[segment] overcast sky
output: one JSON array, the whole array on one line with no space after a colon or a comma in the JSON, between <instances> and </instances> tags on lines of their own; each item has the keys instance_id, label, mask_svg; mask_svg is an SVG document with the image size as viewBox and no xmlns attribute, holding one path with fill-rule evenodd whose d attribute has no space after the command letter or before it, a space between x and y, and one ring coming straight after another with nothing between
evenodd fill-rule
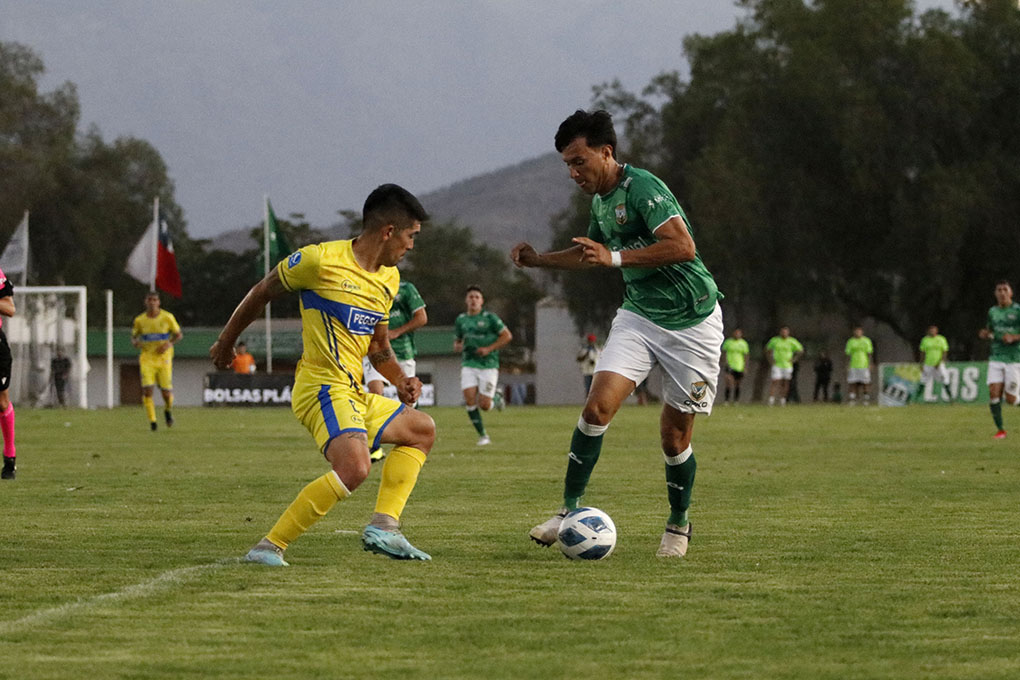
<instances>
[{"instance_id":1,"label":"overcast sky","mask_svg":"<svg viewBox=\"0 0 1020 680\"><path fill-rule=\"evenodd\" d=\"M166 161L193 236L204 237L261 221L261 196L268 192L279 215L302 211L316 227L334 223L339 209L359 210L367 193L381 182L396 182L419 194L551 151L554 131L565 115L590 104L593 85L615 79L637 92L658 72L684 69L682 36L692 33L710 34L731 28L743 13L729 0L548 0L288 1L182 0L0 0L0 40L26 43L41 55L48 70L42 86L47 92L68 79L79 87L82 129L96 123L106 140L130 134L153 143ZM951 0L920 0L918 7L951 6Z\"/></svg>"}]
</instances>

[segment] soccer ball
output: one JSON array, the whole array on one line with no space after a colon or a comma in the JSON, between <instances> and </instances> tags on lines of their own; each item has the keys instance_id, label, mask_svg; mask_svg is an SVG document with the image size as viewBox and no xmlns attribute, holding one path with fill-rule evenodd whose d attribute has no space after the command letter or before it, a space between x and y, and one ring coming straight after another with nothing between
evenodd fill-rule
<instances>
[{"instance_id":1,"label":"soccer ball","mask_svg":"<svg viewBox=\"0 0 1020 680\"><path fill-rule=\"evenodd\" d=\"M570 559L581 560L599 560L609 556L613 552L616 542L616 528L608 514L596 508L582 507L568 513L562 520L558 534L558 541L563 554Z\"/></svg>"}]
</instances>

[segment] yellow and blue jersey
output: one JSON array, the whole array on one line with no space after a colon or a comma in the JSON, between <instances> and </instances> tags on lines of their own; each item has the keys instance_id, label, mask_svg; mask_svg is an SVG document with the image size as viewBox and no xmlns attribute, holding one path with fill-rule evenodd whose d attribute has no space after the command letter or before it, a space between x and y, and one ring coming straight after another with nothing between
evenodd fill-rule
<instances>
[{"instance_id":1,"label":"yellow and blue jersey","mask_svg":"<svg viewBox=\"0 0 1020 680\"><path fill-rule=\"evenodd\" d=\"M376 324L388 322L389 311L398 290L400 276L396 267L381 267L375 272L368 272L359 265L354 257L351 240L341 240L310 245L300 249L278 264L277 273L285 288L299 294L302 322L303 353L297 372L307 382L321 384L347 384L356 389L360 389L362 374L362 360L366 355Z\"/></svg>"},{"instance_id":2,"label":"yellow and blue jersey","mask_svg":"<svg viewBox=\"0 0 1020 680\"><path fill-rule=\"evenodd\" d=\"M154 318L143 312L134 319L132 330L132 339L141 340L141 353L140 358L144 360L149 359L164 361L170 361L173 357L173 345L161 354L157 353L157 348L164 343L169 341L173 335L181 332L180 326L173 314L165 310L161 310Z\"/></svg>"}]
</instances>

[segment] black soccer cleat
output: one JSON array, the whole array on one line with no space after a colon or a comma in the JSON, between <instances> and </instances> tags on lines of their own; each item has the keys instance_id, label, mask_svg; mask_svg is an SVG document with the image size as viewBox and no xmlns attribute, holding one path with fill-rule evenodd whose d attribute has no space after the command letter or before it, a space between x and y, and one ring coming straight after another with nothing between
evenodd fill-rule
<instances>
[{"instance_id":1,"label":"black soccer cleat","mask_svg":"<svg viewBox=\"0 0 1020 680\"><path fill-rule=\"evenodd\" d=\"M165 421L168 428L173 426L174 423L174 419L171 412L168 409L165 413Z\"/></svg>"},{"instance_id":2,"label":"black soccer cleat","mask_svg":"<svg viewBox=\"0 0 1020 680\"><path fill-rule=\"evenodd\" d=\"M153 421L154 422L150 422L150 427L151 431L155 432L157 429L157 423Z\"/></svg>"},{"instance_id":3,"label":"black soccer cleat","mask_svg":"<svg viewBox=\"0 0 1020 680\"><path fill-rule=\"evenodd\" d=\"M0 479L15 479L16 475L15 457L5 457L2 471L0 471Z\"/></svg>"}]
</instances>

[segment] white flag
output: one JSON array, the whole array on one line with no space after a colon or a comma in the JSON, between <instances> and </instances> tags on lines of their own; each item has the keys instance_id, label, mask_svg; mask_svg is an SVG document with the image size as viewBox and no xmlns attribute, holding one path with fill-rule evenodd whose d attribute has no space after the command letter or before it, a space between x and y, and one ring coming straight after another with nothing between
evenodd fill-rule
<instances>
[{"instance_id":1,"label":"white flag","mask_svg":"<svg viewBox=\"0 0 1020 680\"><path fill-rule=\"evenodd\" d=\"M29 212L25 211L23 219L18 226L0 257L0 268L8 278L12 278L16 274L21 274L21 281L23 286L27 278L29 249Z\"/></svg>"},{"instance_id":2,"label":"white flag","mask_svg":"<svg viewBox=\"0 0 1020 680\"><path fill-rule=\"evenodd\" d=\"M156 249L155 244L157 236L156 224L154 220L143 234L141 239L131 253L127 262L126 271L134 278L152 288L154 284L156 267Z\"/></svg>"}]
</instances>

